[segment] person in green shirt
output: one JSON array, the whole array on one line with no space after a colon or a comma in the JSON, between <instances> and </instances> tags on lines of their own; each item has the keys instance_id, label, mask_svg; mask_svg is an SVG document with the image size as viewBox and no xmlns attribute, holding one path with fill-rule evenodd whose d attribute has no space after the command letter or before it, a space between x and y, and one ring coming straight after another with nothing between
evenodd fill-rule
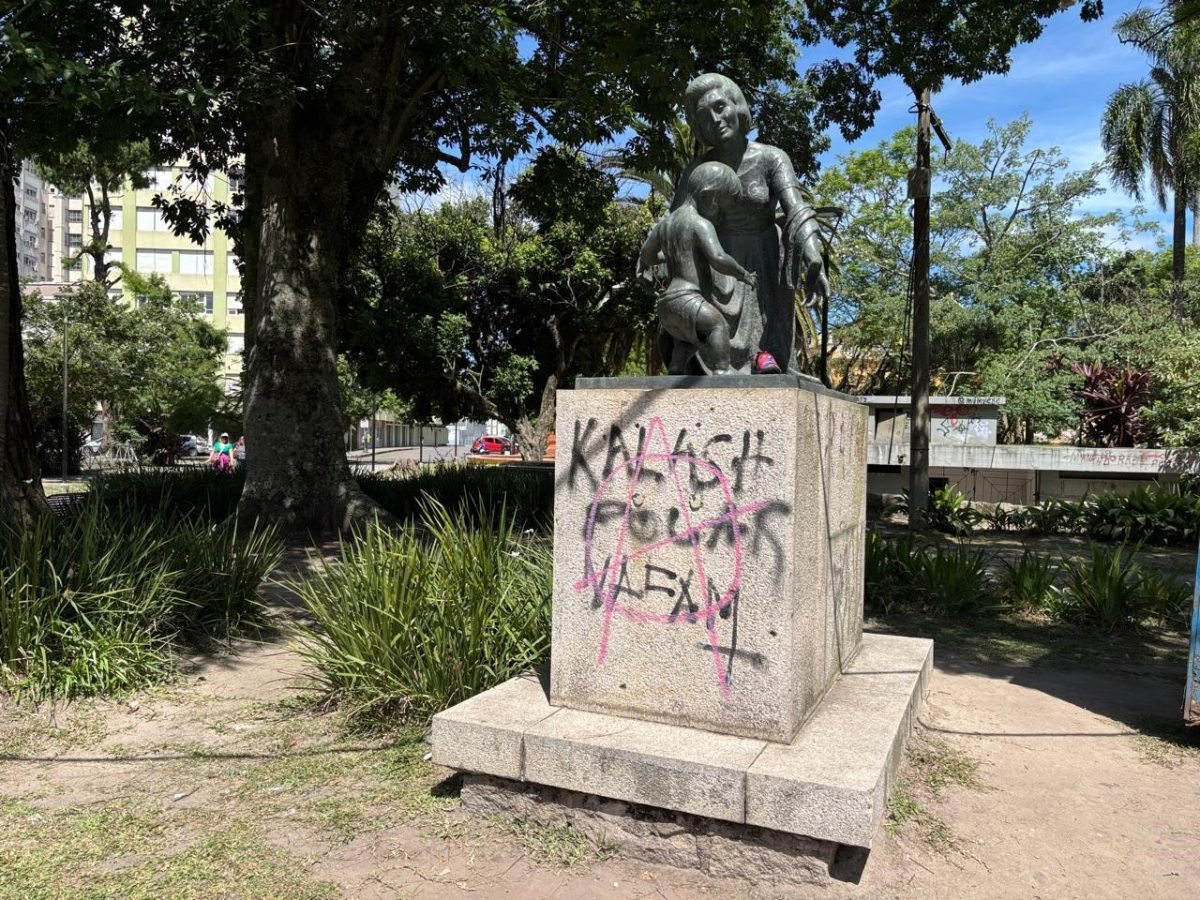
<instances>
[{"instance_id":1,"label":"person in green shirt","mask_svg":"<svg viewBox=\"0 0 1200 900\"><path fill-rule=\"evenodd\" d=\"M231 472L233 467L233 445L230 441L228 433L223 432L214 443L208 462L220 471Z\"/></svg>"}]
</instances>

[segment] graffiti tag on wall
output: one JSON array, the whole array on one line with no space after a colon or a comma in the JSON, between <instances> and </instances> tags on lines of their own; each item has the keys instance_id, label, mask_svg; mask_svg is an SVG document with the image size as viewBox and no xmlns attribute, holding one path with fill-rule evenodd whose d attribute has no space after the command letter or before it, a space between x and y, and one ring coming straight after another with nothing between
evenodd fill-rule
<instances>
[{"instance_id":1,"label":"graffiti tag on wall","mask_svg":"<svg viewBox=\"0 0 1200 900\"><path fill-rule=\"evenodd\" d=\"M593 489L583 532L583 572L573 586L576 592L589 593L600 618L597 663L602 666L610 653L610 637L617 624L702 629L712 656L716 687L724 698L731 697L732 665L736 652L737 609L743 594L749 556L758 565L781 567L784 550L767 526L770 518L791 515L789 505L772 498L743 496L762 470L775 464L763 451L763 431L711 436L698 452L686 428L670 436L661 418L656 416L637 432L636 449L631 452L619 427L610 427L604 461L598 473L579 449L598 423L577 424L569 478L587 478Z\"/></svg>"}]
</instances>

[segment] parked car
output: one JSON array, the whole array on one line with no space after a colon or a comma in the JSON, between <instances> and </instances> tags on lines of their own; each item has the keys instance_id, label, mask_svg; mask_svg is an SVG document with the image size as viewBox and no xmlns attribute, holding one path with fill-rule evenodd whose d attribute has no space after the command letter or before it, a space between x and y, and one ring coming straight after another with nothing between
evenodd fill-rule
<instances>
[{"instance_id":1,"label":"parked car","mask_svg":"<svg viewBox=\"0 0 1200 900\"><path fill-rule=\"evenodd\" d=\"M511 441L506 438L497 436L482 436L472 444L470 452L473 454L508 454L513 452L513 446Z\"/></svg>"},{"instance_id":2,"label":"parked car","mask_svg":"<svg viewBox=\"0 0 1200 900\"><path fill-rule=\"evenodd\" d=\"M211 452L211 448L207 440L201 436L193 435L181 435L179 455L190 458L195 458L199 456L206 456Z\"/></svg>"}]
</instances>

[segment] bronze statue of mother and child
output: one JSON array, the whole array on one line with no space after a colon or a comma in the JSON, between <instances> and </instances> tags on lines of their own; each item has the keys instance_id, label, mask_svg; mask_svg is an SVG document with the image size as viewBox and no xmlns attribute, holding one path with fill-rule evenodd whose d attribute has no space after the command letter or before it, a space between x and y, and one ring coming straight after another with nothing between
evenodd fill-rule
<instances>
[{"instance_id":1,"label":"bronze statue of mother and child","mask_svg":"<svg viewBox=\"0 0 1200 900\"><path fill-rule=\"evenodd\" d=\"M696 77L685 90L685 112L693 133L708 147L683 171L669 212L651 230L639 258L639 276L648 284L652 267L665 265L669 282L658 298L660 347L671 374L735 374L795 372L795 294L802 289L809 305L829 297L816 211L802 199L792 164L784 150L748 139L752 125L750 109L738 84L723 75L711 73ZM777 210L783 209L782 224L777 223Z\"/></svg>"}]
</instances>

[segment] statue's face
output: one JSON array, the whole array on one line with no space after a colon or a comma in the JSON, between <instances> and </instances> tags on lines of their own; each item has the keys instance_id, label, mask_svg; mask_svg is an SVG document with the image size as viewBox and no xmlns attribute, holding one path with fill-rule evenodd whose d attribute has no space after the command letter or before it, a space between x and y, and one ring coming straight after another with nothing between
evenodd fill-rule
<instances>
[{"instance_id":1,"label":"statue's face","mask_svg":"<svg viewBox=\"0 0 1200 900\"><path fill-rule=\"evenodd\" d=\"M740 134L737 109L721 89L715 87L701 98L696 109L696 120L701 136L705 143L714 146Z\"/></svg>"}]
</instances>

